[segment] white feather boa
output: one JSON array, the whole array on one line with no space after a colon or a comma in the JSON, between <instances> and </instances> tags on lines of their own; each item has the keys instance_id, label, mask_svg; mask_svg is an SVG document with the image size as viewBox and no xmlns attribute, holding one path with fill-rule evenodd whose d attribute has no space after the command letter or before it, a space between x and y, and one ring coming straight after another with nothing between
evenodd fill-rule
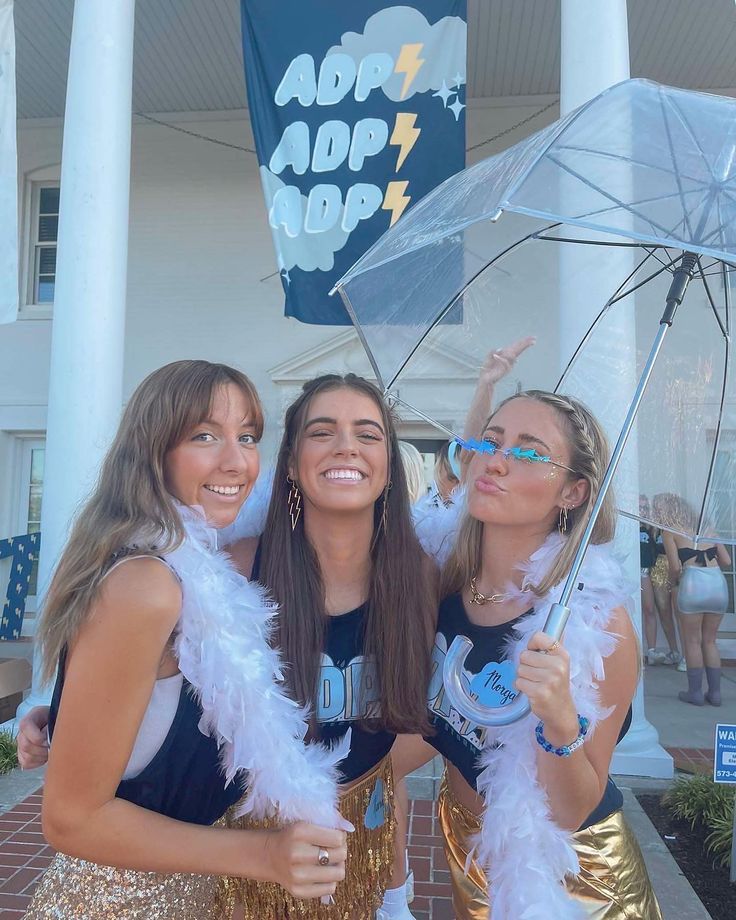
<instances>
[{"instance_id":1,"label":"white feather boa","mask_svg":"<svg viewBox=\"0 0 736 920\"><path fill-rule=\"evenodd\" d=\"M240 777L246 781L246 797L238 812L260 818L276 814L286 823L302 820L328 827L345 826L338 812L337 763L348 754L349 733L333 748L305 743L308 714L283 692L280 655L269 643L277 610L261 587L238 574L228 555L217 551L217 533L195 509L179 506L187 539L165 557L182 581L183 602L175 643L181 672L194 689L203 711L200 730L217 738L227 781Z\"/></svg>"},{"instance_id":2,"label":"white feather boa","mask_svg":"<svg viewBox=\"0 0 736 920\"><path fill-rule=\"evenodd\" d=\"M588 915L565 893L564 876L579 873L579 863L571 842L571 834L557 826L551 818L546 792L537 780L536 756L539 750L534 731L537 720L531 715L511 725L487 730L484 748L478 757L482 770L476 787L486 802L480 832L475 841L475 855L487 875L491 897L490 920L540 920L553 917L557 920L577 920ZM627 602L627 584L610 545L589 547L580 576L581 590L575 590L570 605L572 611L563 640L571 662L570 688L577 711L590 720L589 734L611 712L601 707L597 686L604 676L604 661L615 649L618 637L607 631L612 609ZM534 612L514 627L515 636L509 643L507 657L516 665L533 632L542 629L550 607L560 597L561 583L534 604ZM538 584L561 549L563 539L554 533L521 569L527 582Z\"/></svg>"}]
</instances>

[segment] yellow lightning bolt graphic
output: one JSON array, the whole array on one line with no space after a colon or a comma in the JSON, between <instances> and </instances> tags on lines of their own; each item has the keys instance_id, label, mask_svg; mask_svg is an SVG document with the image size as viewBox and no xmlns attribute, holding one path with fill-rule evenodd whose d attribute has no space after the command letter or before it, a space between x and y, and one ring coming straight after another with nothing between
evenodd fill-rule
<instances>
[{"instance_id":1,"label":"yellow lightning bolt graphic","mask_svg":"<svg viewBox=\"0 0 736 920\"><path fill-rule=\"evenodd\" d=\"M422 130L414 127L418 115L411 113L397 113L395 121L395 125L389 143L400 147L395 172L398 172L404 162L411 151Z\"/></svg>"},{"instance_id":2,"label":"yellow lightning bolt graphic","mask_svg":"<svg viewBox=\"0 0 736 920\"><path fill-rule=\"evenodd\" d=\"M382 209L388 210L392 212L390 227L399 219L411 200L411 197L405 195L408 185L408 181L391 181L387 186L382 207Z\"/></svg>"},{"instance_id":3,"label":"yellow lightning bolt graphic","mask_svg":"<svg viewBox=\"0 0 736 920\"><path fill-rule=\"evenodd\" d=\"M424 62L419 56L423 48L423 43L403 44L395 65L395 73L406 73L400 97L402 101L406 96L409 89L419 70Z\"/></svg>"}]
</instances>

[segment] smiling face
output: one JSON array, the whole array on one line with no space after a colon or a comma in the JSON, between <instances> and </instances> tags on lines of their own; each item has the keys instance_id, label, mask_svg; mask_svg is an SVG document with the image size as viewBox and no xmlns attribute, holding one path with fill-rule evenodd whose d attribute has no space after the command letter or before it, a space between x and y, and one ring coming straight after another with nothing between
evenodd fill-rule
<instances>
[{"instance_id":1,"label":"smiling face","mask_svg":"<svg viewBox=\"0 0 736 920\"><path fill-rule=\"evenodd\" d=\"M474 453L468 472L468 507L470 515L484 523L527 528L547 534L556 526L562 507L576 508L584 501L588 493L587 482L562 468L548 463L531 463L522 459L507 458L499 451L492 455ZM566 466L571 466L570 445L555 409L537 400L521 397L505 402L491 418L483 437L500 448L519 447L536 449L537 453Z\"/></svg>"},{"instance_id":2,"label":"smiling face","mask_svg":"<svg viewBox=\"0 0 736 920\"><path fill-rule=\"evenodd\" d=\"M295 455L289 465L289 475L298 485L305 498L305 512L311 506L323 511L338 512L354 512L372 508L386 488L388 473L387 433L381 411L372 398L348 386L322 391L312 399L304 417L304 423L298 437Z\"/></svg>"},{"instance_id":3,"label":"smiling face","mask_svg":"<svg viewBox=\"0 0 736 920\"><path fill-rule=\"evenodd\" d=\"M232 523L254 484L259 472L258 438L256 424L249 400L239 387L231 383L216 389L208 417L186 434L182 441L167 453L165 461L165 476L167 489L173 496L185 505L202 507L208 521L216 527L223 527Z\"/></svg>"}]
</instances>

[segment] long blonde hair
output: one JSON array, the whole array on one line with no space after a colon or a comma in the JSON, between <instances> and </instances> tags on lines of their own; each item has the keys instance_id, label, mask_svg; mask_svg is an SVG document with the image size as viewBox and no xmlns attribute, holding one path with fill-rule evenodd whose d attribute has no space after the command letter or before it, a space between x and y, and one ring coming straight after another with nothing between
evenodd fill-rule
<instances>
[{"instance_id":1,"label":"long blonde hair","mask_svg":"<svg viewBox=\"0 0 736 920\"><path fill-rule=\"evenodd\" d=\"M528 585L534 594L542 596L563 579L570 570L577 548L602 482L610 457L608 441L599 423L588 409L574 398L539 390L529 390L514 395L502 402L495 411L515 399L522 398L534 400L549 406L555 410L569 441L570 451L570 467L576 471L569 477L584 478L588 484L588 496L582 504L568 512L567 539L549 571L538 585ZM466 513L460 528L455 548L443 571L441 592L443 596L461 591L480 570L481 562L483 523ZM614 538L616 513L614 497L609 489L594 528L591 543L598 544L610 542Z\"/></svg>"},{"instance_id":2,"label":"long blonde hair","mask_svg":"<svg viewBox=\"0 0 736 920\"><path fill-rule=\"evenodd\" d=\"M124 411L117 433L105 458L94 490L77 514L67 543L54 573L43 607L38 636L42 645L44 681L52 678L62 650L74 637L90 609L101 581L115 554L135 543L156 544L158 552L170 551L180 544L184 535L174 499L167 490L165 480L165 461L167 453L181 442L187 434L209 414L216 390L231 383L241 390L249 404L257 436L262 435L263 415L258 394L250 380L241 372L226 365L199 360L185 360L171 363L151 373L137 388Z\"/></svg>"}]
</instances>

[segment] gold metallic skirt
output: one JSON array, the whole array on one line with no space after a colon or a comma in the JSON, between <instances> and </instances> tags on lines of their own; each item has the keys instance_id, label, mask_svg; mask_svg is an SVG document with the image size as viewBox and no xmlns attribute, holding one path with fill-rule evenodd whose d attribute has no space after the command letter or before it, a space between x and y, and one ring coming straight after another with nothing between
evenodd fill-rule
<instances>
[{"instance_id":1,"label":"gold metallic skirt","mask_svg":"<svg viewBox=\"0 0 736 920\"><path fill-rule=\"evenodd\" d=\"M370 920L381 903L392 874L395 827L393 796L393 774L389 754L373 770L341 795L340 812L355 828L355 832L348 835L348 851L345 880L337 885L333 905L322 905L318 899L296 899L279 885L244 879L222 879L219 900L222 918L231 918L237 903L242 904L246 920ZM234 818L234 808L227 815L228 826L238 828L275 827L277 820L254 822L247 818Z\"/></svg>"},{"instance_id":2,"label":"gold metallic skirt","mask_svg":"<svg viewBox=\"0 0 736 920\"><path fill-rule=\"evenodd\" d=\"M669 573L669 569L666 556L660 554L656 560L655 564L650 568L649 574L653 587L664 590L670 590L672 586Z\"/></svg>"},{"instance_id":3,"label":"gold metallic skirt","mask_svg":"<svg viewBox=\"0 0 736 920\"><path fill-rule=\"evenodd\" d=\"M108 867L58 853L44 874L25 915L25 920L126 920L219 920L220 914L217 907L218 881L217 877L186 874L163 874Z\"/></svg>"},{"instance_id":4,"label":"gold metallic skirt","mask_svg":"<svg viewBox=\"0 0 736 920\"><path fill-rule=\"evenodd\" d=\"M638 843L619 810L599 822L572 835L572 842L580 863L580 875L567 877L566 886L571 897L581 905L588 920L662 920L662 915L652 888ZM439 821L443 832L445 851L450 870L456 920L488 920L489 902L485 875L475 860L471 861L467 876L464 871L468 850L468 839L481 827L478 818L453 797L445 778L441 789L438 803Z\"/></svg>"}]
</instances>

